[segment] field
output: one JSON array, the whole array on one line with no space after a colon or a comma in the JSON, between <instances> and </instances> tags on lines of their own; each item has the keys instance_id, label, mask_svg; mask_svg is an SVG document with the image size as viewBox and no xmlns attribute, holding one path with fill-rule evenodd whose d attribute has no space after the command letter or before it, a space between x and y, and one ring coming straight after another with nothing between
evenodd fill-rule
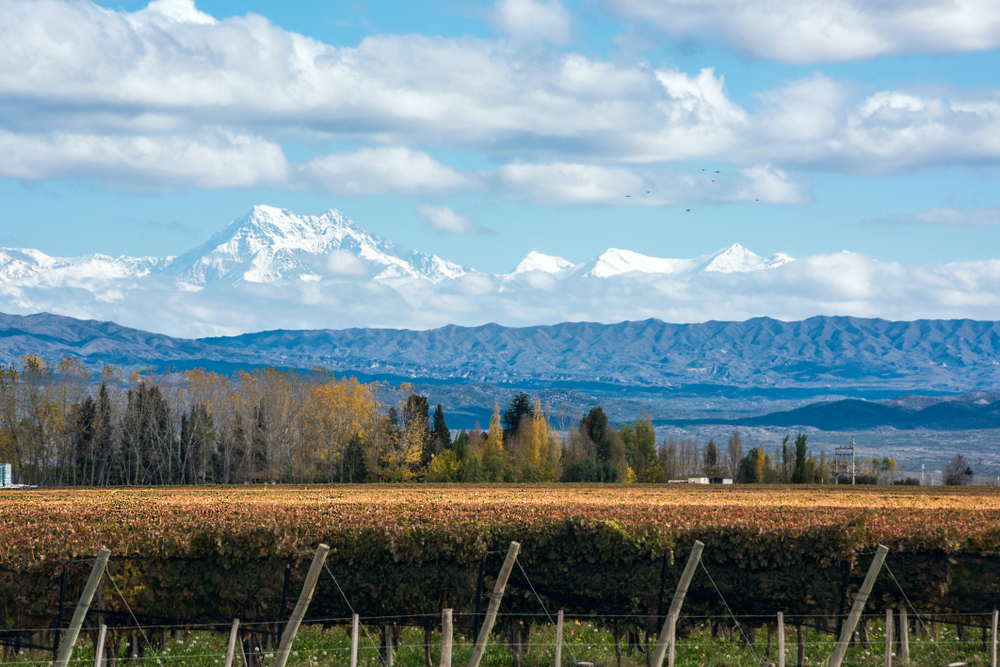
<instances>
[{"instance_id":1,"label":"field","mask_svg":"<svg viewBox=\"0 0 1000 667\"><path fill-rule=\"evenodd\" d=\"M38 630L56 625L63 572L66 578L65 601L78 595L98 545L111 548L110 583L103 591L106 622L127 631L136 620L149 627L229 623L233 617L258 627L257 643L264 647L294 602L315 545L323 541L334 548L310 609L309 621L328 626L344 623L353 609L364 617L381 617L401 626L433 628L442 608L455 608L460 632L469 632L481 565L487 593L509 541L518 540L523 549L503 602L502 617L507 623L542 624L555 608L588 619L589 626L624 633L655 629L662 591L668 601L694 539L705 542L704 571L696 576L685 604L684 632L698 633L708 618L725 619L730 610L748 628L761 628L779 610L821 634L830 633L863 579L876 544L886 544L891 552L868 606L872 615L903 604L903 592L920 613L975 627L1000 599L1000 492L990 488L598 486L366 487L284 486L76 490L54 489L0 494L0 623L8 629Z\"/></svg>"}]
</instances>

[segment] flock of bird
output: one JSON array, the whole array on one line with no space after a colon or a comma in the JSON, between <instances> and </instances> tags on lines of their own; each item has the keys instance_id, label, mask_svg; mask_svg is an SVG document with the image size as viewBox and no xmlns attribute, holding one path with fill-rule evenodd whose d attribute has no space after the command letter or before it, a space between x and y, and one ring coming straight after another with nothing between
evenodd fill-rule
<instances>
[{"instance_id":1,"label":"flock of bird","mask_svg":"<svg viewBox=\"0 0 1000 667\"><path fill-rule=\"evenodd\" d=\"M719 174L721 172L717 170L713 173ZM650 194L652 192L648 190L647 189L646 194ZM689 207L686 211L686 212L690 212L691 210ZM626 198L630 198L629 194L625 195ZM703 168L700 170L704 172L707 170ZM715 181L714 179L710 179L713 184ZM755 199L755 201L759 202L759 199Z\"/></svg>"}]
</instances>

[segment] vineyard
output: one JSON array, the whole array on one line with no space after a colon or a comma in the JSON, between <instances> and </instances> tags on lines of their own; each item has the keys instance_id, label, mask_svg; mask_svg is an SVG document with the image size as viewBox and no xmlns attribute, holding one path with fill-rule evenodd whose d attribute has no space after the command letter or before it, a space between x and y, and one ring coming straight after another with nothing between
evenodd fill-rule
<instances>
[{"instance_id":1,"label":"vineyard","mask_svg":"<svg viewBox=\"0 0 1000 667\"><path fill-rule=\"evenodd\" d=\"M137 626L224 625L238 617L260 646L270 646L291 609L318 543L330 544L329 575L319 582L305 622L322 625L349 623L351 614L392 619L394 626L436 629L442 609L455 609L457 629L468 634L511 540L522 545L500 612L508 627L529 628L557 608L621 637L654 630L695 539L704 543L704 574L694 578L685 603L686 618L727 618L751 630L779 610L820 632L831 632L858 589L878 544L888 546L887 575L878 578L868 603L871 614L902 606L906 598L922 613L964 626L983 627L983 615L1000 603L1000 494L995 489L778 487L578 486L253 487L41 490L0 494L0 627L0 642L35 646L39 632L66 625L60 609L77 600L100 545L112 550L108 579L91 611L122 636ZM680 632L695 632L694 620L680 619Z\"/></svg>"}]
</instances>

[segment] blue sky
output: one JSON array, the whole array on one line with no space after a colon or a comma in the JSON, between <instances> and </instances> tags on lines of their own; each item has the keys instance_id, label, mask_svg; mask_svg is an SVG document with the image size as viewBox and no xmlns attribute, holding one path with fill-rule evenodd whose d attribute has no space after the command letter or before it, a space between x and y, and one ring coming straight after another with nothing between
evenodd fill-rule
<instances>
[{"instance_id":1,"label":"blue sky","mask_svg":"<svg viewBox=\"0 0 1000 667\"><path fill-rule=\"evenodd\" d=\"M508 272L532 249L581 262L612 246L663 257L694 257L737 242L764 256L782 251L796 257L847 250L906 265L996 259L1000 237L1000 56L1000 7L986 0L700 0L361 2L252 2L159 0L155 3L0 0L0 246L36 248L58 257L93 253L163 256L182 253L258 203L311 215L336 207L373 233L483 271Z\"/></svg>"}]
</instances>

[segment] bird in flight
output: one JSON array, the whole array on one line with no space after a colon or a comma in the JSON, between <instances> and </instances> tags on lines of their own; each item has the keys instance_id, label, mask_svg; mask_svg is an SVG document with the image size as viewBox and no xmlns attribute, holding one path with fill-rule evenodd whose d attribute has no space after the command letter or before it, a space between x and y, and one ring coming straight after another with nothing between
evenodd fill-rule
<instances>
[{"instance_id":1,"label":"bird in flight","mask_svg":"<svg viewBox=\"0 0 1000 667\"><path fill-rule=\"evenodd\" d=\"M692 210L690 209L686 209L687 212L689 212Z\"/></svg>"}]
</instances>

